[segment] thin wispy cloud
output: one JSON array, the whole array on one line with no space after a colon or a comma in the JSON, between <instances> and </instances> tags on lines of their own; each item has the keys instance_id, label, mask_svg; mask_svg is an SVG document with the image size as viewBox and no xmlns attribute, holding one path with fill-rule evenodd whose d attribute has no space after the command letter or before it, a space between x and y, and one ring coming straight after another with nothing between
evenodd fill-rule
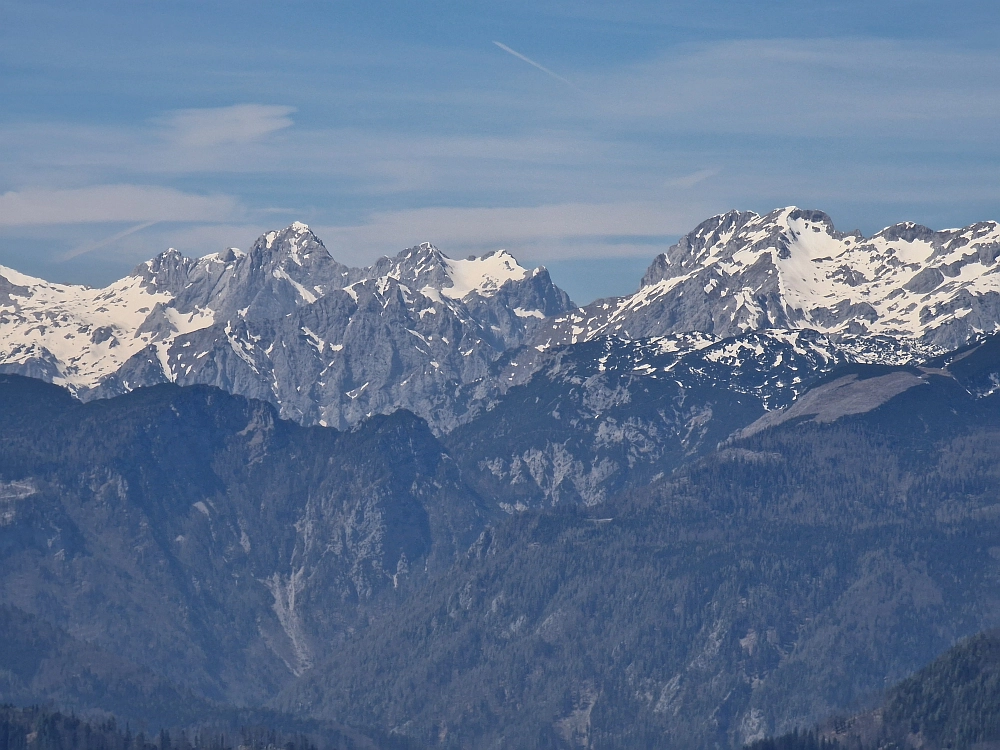
<instances>
[{"instance_id":1,"label":"thin wispy cloud","mask_svg":"<svg viewBox=\"0 0 1000 750\"><path fill-rule=\"evenodd\" d=\"M127 222L177 221L183 222L226 221L242 213L239 203L234 198L224 195L202 195L186 193L170 188L146 185L115 184L66 189L31 188L18 191L10 191L0 195L0 227L12 227L34 225L87 224Z\"/></svg>"},{"instance_id":2,"label":"thin wispy cloud","mask_svg":"<svg viewBox=\"0 0 1000 750\"><path fill-rule=\"evenodd\" d=\"M159 223L159 219L145 222L144 222L124 230L104 239L82 245L57 257L57 261L66 261L105 247L125 238Z\"/></svg>"},{"instance_id":3,"label":"thin wispy cloud","mask_svg":"<svg viewBox=\"0 0 1000 750\"><path fill-rule=\"evenodd\" d=\"M641 238L674 236L688 230L718 207L703 201L678 199L668 202L640 201L605 203L574 203L502 208L432 208L379 212L369 215L364 223L347 226L314 226L334 255L344 262L367 264L382 254L393 254L407 246L429 239L453 256L505 247L520 257L552 259L608 256L610 246L615 246L614 255L651 254L649 245L638 246ZM635 244L622 238L636 237Z\"/></svg>"},{"instance_id":4,"label":"thin wispy cloud","mask_svg":"<svg viewBox=\"0 0 1000 750\"><path fill-rule=\"evenodd\" d=\"M582 89L575 85L575 84L546 67L517 51L498 41L492 43L502 50L525 62L568 86L578 92L583 93Z\"/></svg>"},{"instance_id":5,"label":"thin wispy cloud","mask_svg":"<svg viewBox=\"0 0 1000 750\"><path fill-rule=\"evenodd\" d=\"M246 143L294 125L290 115L296 111L294 107L253 104L241 104L219 108L186 109L173 112L163 120L169 138L184 146L201 147Z\"/></svg>"},{"instance_id":6,"label":"thin wispy cloud","mask_svg":"<svg viewBox=\"0 0 1000 750\"><path fill-rule=\"evenodd\" d=\"M674 187L689 188L717 175L722 171L720 168L711 168L709 169L702 169L686 175L668 180L665 184L668 187Z\"/></svg>"}]
</instances>

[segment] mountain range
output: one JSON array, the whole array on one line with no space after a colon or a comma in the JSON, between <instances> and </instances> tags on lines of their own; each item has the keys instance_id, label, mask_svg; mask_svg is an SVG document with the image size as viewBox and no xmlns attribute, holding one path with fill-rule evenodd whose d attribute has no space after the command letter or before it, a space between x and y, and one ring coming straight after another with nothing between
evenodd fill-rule
<instances>
[{"instance_id":1,"label":"mountain range","mask_svg":"<svg viewBox=\"0 0 1000 750\"><path fill-rule=\"evenodd\" d=\"M193 261L170 249L104 289L52 284L0 267L0 630L10 645L0 655L0 701L51 700L73 710L110 712L152 726L192 726L193 716L258 711L287 722L309 721L432 747L736 747L845 711L921 667L960 638L1000 625L996 482L1000 425L1000 227L993 222L939 232L903 223L869 237L838 232L822 212L785 208L766 214L730 212L706 221L653 261L635 294L576 307L543 268L528 270L505 251L454 261L427 243L360 269L339 264L303 223L263 235L247 253L233 249Z\"/></svg>"},{"instance_id":2,"label":"mountain range","mask_svg":"<svg viewBox=\"0 0 1000 750\"><path fill-rule=\"evenodd\" d=\"M823 212L784 208L765 215L734 211L709 219L652 262L635 294L576 308L542 267L529 272L505 251L454 261L426 242L364 268L350 268L334 260L320 240L301 222L261 237L247 253L232 249L192 261L172 249L137 267L131 275L102 289L49 283L0 267L0 371L38 377L64 386L83 399L114 395L155 383L205 384L276 404L285 419L340 428L403 407L423 417L439 435L470 419L495 394L533 374L554 348L607 336L628 340L698 332L685 348L761 330L813 330L828 336L845 356L857 361L889 363L948 351L997 328L1000 317L1000 227L994 221L938 232L909 223L892 226L869 238L837 231Z\"/></svg>"},{"instance_id":3,"label":"mountain range","mask_svg":"<svg viewBox=\"0 0 1000 750\"><path fill-rule=\"evenodd\" d=\"M102 289L53 284L0 268L0 359L3 371L37 377L63 385L83 399L107 396L158 383L207 384L279 405L283 416L303 423L343 427L375 414L406 407L435 424L447 425L457 410L455 388L483 377L499 354L526 341L545 317L570 308L570 300L541 268L529 273L504 251L466 260L451 260L427 243L360 270L340 265L305 225L299 223L261 237L246 254L234 249L191 261L172 249L139 266L131 275Z\"/></svg>"},{"instance_id":4,"label":"mountain range","mask_svg":"<svg viewBox=\"0 0 1000 750\"><path fill-rule=\"evenodd\" d=\"M917 341L932 348L954 349L976 334L993 331L1000 312L996 262L1000 252L1000 224L985 221L962 229L935 231L909 222L891 226L866 239L860 232L839 233L826 213L792 208L778 209L764 216L736 210L710 218L653 261L634 296L601 301L553 320L545 342L561 343L585 340L604 334L640 338L676 332L699 331L725 337L767 328L794 329L810 328L827 334L881 336Z\"/></svg>"}]
</instances>

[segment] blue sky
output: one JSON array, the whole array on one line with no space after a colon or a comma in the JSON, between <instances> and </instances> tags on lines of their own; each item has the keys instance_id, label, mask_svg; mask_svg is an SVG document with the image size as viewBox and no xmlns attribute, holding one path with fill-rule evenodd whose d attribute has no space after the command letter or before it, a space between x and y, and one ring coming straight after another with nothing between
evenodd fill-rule
<instances>
[{"instance_id":1,"label":"blue sky","mask_svg":"<svg viewBox=\"0 0 1000 750\"><path fill-rule=\"evenodd\" d=\"M544 263L577 301L631 291L652 257L704 218L733 207L763 212L789 204L826 210L841 229L870 232L904 219L940 228L999 218L1000 10L990 2L778 2L418 2L59 2L0 0L0 263L55 280L103 284L171 245L194 257L232 245L246 248L260 232L299 220L311 224L337 259L358 265L428 239L456 258L505 246L526 263Z\"/></svg>"}]
</instances>

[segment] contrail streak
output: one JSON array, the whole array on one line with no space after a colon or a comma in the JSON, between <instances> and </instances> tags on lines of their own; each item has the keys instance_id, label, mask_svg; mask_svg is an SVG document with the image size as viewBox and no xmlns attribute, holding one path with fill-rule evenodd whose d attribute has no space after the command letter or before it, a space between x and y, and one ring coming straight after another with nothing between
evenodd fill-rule
<instances>
[{"instance_id":1,"label":"contrail streak","mask_svg":"<svg viewBox=\"0 0 1000 750\"><path fill-rule=\"evenodd\" d=\"M492 42L502 50L516 57L542 71L553 78L567 85L577 91L583 93L581 89L568 80L549 69L498 41Z\"/></svg>"},{"instance_id":2,"label":"contrail streak","mask_svg":"<svg viewBox=\"0 0 1000 750\"><path fill-rule=\"evenodd\" d=\"M147 228L162 221L160 220L153 220L136 225L107 238L90 244L80 246L58 257L57 260L62 261L66 261L100 248L104 247L116 241Z\"/></svg>"}]
</instances>

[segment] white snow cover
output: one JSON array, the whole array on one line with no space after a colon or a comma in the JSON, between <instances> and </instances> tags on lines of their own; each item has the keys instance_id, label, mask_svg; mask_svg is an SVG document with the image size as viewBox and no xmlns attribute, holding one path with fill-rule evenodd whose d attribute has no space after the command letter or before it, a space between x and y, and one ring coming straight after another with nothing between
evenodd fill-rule
<instances>
[{"instance_id":1,"label":"white snow cover","mask_svg":"<svg viewBox=\"0 0 1000 750\"><path fill-rule=\"evenodd\" d=\"M440 289L441 294L453 299L463 299L474 292L485 297L493 296L506 281L519 281L529 276L530 272L518 264L517 260L504 249L477 259L459 260L443 259L453 286Z\"/></svg>"},{"instance_id":2,"label":"white snow cover","mask_svg":"<svg viewBox=\"0 0 1000 750\"><path fill-rule=\"evenodd\" d=\"M213 253L192 264L171 248L159 258L146 262L133 274L99 290L80 285L52 283L0 266L0 365L23 366L16 371L32 371L76 393L98 386L104 377L114 373L133 356L151 344L168 380L191 372L190 356L185 360L187 371L172 371L179 366L170 350L176 338L229 320L217 320L216 308L229 283L252 258L235 247L223 253ZM449 260L428 242L398 259L383 259L389 263L388 275L373 276L377 267L385 270L385 262L361 271L363 279L374 280L383 294L390 278L400 279L404 263L418 256L416 275L422 282L419 291L432 305L419 308L419 316L436 313L435 305L455 307L471 295L492 296L508 281L525 279L531 273L504 250L469 260ZM270 275L291 285L299 305L310 305L333 290L308 284L308 255L316 240L307 225L297 221L284 230L269 232L263 236L264 249L271 250L279 241L288 243L286 259L271 269ZM213 279L210 296L201 300L202 308L173 297L193 284L170 279L172 273L186 273L188 279ZM224 332L233 351L257 371L248 343L236 338L229 324ZM542 312L517 308L515 315L540 319ZM357 301L357 287L361 280L343 289ZM410 287L399 284L408 303L413 302ZM321 353L327 343L315 338L314 344ZM245 317L249 308L242 308L237 315ZM330 344L332 352L344 347ZM298 280L291 275L299 269Z\"/></svg>"},{"instance_id":3,"label":"white snow cover","mask_svg":"<svg viewBox=\"0 0 1000 750\"><path fill-rule=\"evenodd\" d=\"M513 309L515 315L522 318L531 317L537 318L539 319L544 318L544 314L538 310L530 310L518 307Z\"/></svg>"},{"instance_id":4,"label":"white snow cover","mask_svg":"<svg viewBox=\"0 0 1000 750\"><path fill-rule=\"evenodd\" d=\"M145 288L140 277L130 276L101 289L52 283L0 266L0 278L15 286L4 294L0 281L0 364L18 364L34 359L53 359L59 373L52 381L73 390L96 385L101 377L117 370L126 360L152 342L152 334L137 332L157 303L169 303L170 295ZM201 310L184 316L175 310L166 309L166 317L177 330L171 337L211 325L212 315Z\"/></svg>"},{"instance_id":5,"label":"white snow cover","mask_svg":"<svg viewBox=\"0 0 1000 750\"><path fill-rule=\"evenodd\" d=\"M430 243L424 242L392 259L386 258L365 270L367 279L376 279L380 286L387 286L389 278L401 283L405 280L412 284L415 291L435 303L445 303L449 300L462 301L473 295L485 298L493 297L508 281L519 281L536 275L542 269L529 270L521 266L513 256L505 250L494 251L478 258L472 257L462 260L452 260ZM520 317L545 317L536 311L521 311ZM404 287L405 291L410 293L410 287Z\"/></svg>"},{"instance_id":6,"label":"white snow cover","mask_svg":"<svg viewBox=\"0 0 1000 750\"><path fill-rule=\"evenodd\" d=\"M797 316L788 327L844 334L859 317L831 322L830 312L839 306L868 305L871 309L864 324L868 334L916 339L971 312L969 306L954 301L1000 291L1000 261L991 257L990 249L1000 243L1000 224L988 221L962 229L944 230L935 234L936 247L924 237L910 240L897 236L909 230L921 235L920 228L912 224L895 225L869 238L838 234L831 224L790 206L754 219L736 231L727 230L708 237L710 245L675 269L677 274L648 285L634 294L573 312L556 320L575 342L610 334L630 337L629 324L649 306L674 294L691 293L687 286L679 293L677 289L694 278L699 279L698 294L717 293L735 300L730 318L743 332L772 326L757 298L759 286L741 286L743 276L766 255L776 271L782 306ZM943 277L924 286L916 277L920 274Z\"/></svg>"}]
</instances>

